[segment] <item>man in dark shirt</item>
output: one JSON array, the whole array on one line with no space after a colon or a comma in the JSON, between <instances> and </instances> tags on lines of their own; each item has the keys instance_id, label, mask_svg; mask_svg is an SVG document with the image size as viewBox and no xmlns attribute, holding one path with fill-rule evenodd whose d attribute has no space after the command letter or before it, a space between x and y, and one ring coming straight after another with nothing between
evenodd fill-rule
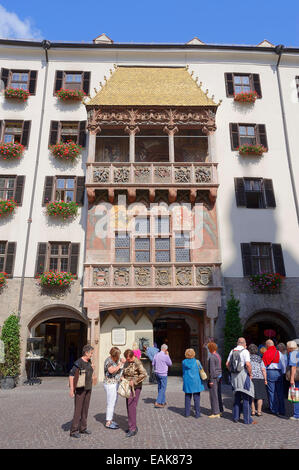
<instances>
[{"instance_id":1,"label":"man in dark shirt","mask_svg":"<svg viewBox=\"0 0 299 470\"><path fill-rule=\"evenodd\" d=\"M83 346L83 355L74 364L69 374L70 397L75 399L75 408L74 415L70 432L71 437L80 438L80 434L91 434L91 432L87 430L87 419L90 400L91 397L92 385L93 367L91 363L94 348L89 345ZM79 376L82 371L85 371L85 385L81 387L77 387Z\"/></svg>"}]
</instances>

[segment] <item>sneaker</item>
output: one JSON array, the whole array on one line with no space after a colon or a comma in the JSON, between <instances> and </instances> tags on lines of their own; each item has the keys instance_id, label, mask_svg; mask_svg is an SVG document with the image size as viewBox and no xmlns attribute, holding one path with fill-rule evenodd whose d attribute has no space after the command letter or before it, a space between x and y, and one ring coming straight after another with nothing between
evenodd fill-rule
<instances>
[{"instance_id":1,"label":"sneaker","mask_svg":"<svg viewBox=\"0 0 299 470\"><path fill-rule=\"evenodd\" d=\"M107 426L106 424L105 426L106 428L113 429L119 429L119 425L117 423L111 422L111 424Z\"/></svg>"},{"instance_id":2,"label":"sneaker","mask_svg":"<svg viewBox=\"0 0 299 470\"><path fill-rule=\"evenodd\" d=\"M213 414L207 417L211 418L220 418L221 417L220 414Z\"/></svg>"},{"instance_id":3,"label":"sneaker","mask_svg":"<svg viewBox=\"0 0 299 470\"><path fill-rule=\"evenodd\" d=\"M293 416L292 416L288 419L292 420L297 421L299 422L299 418L297 418Z\"/></svg>"}]
</instances>

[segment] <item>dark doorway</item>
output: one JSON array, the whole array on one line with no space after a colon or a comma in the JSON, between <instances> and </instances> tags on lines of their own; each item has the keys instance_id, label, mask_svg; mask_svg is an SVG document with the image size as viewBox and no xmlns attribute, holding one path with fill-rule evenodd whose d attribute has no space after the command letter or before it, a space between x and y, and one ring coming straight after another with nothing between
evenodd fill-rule
<instances>
[{"instance_id":1,"label":"dark doorway","mask_svg":"<svg viewBox=\"0 0 299 470\"><path fill-rule=\"evenodd\" d=\"M282 326L270 321L261 321L259 322L253 323L244 330L244 336L248 345L253 343L259 346L265 343L266 339L272 339L276 345L281 342L285 344L291 339L287 331Z\"/></svg>"},{"instance_id":2,"label":"dark doorway","mask_svg":"<svg viewBox=\"0 0 299 470\"><path fill-rule=\"evenodd\" d=\"M190 328L184 319L172 319L162 318L164 319L159 319L154 322L154 341L159 349L163 343L167 344L169 352L173 365L169 370L169 375L182 375L182 360L185 359L185 350L189 347L190 341Z\"/></svg>"},{"instance_id":3,"label":"dark doorway","mask_svg":"<svg viewBox=\"0 0 299 470\"><path fill-rule=\"evenodd\" d=\"M52 376L67 375L73 364L81 355L83 347L87 340L87 328L85 324L77 320L58 318L54 318L40 324L35 330L35 337L43 338L41 353L43 358L40 362L40 374L46 376Z\"/></svg>"}]
</instances>

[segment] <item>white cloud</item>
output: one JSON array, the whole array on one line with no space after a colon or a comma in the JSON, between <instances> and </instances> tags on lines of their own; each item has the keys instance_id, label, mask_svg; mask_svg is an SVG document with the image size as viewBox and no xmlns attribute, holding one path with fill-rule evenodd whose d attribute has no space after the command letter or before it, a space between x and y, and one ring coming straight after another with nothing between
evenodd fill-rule
<instances>
[{"instance_id":1,"label":"white cloud","mask_svg":"<svg viewBox=\"0 0 299 470\"><path fill-rule=\"evenodd\" d=\"M30 18L26 18L22 21L14 12L8 12L0 3L0 38L11 39L33 39L38 40L42 39L41 31L40 31L34 27Z\"/></svg>"}]
</instances>

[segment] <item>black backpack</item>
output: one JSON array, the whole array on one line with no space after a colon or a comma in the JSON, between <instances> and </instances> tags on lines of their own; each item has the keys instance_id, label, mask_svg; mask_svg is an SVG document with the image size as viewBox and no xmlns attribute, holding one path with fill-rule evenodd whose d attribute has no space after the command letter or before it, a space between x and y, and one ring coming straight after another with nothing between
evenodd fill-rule
<instances>
[{"instance_id":1,"label":"black backpack","mask_svg":"<svg viewBox=\"0 0 299 470\"><path fill-rule=\"evenodd\" d=\"M239 373L243 368L243 366L241 362L241 358L240 355L241 351L239 350L233 350L231 356L229 364L229 368L231 373Z\"/></svg>"}]
</instances>

